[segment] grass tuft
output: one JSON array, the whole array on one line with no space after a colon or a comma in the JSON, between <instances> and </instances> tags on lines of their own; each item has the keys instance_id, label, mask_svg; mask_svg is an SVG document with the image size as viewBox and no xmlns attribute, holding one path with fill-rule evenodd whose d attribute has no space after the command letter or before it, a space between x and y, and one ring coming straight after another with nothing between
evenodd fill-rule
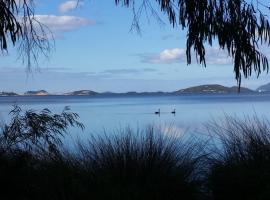
<instances>
[{"instance_id":1,"label":"grass tuft","mask_svg":"<svg viewBox=\"0 0 270 200\"><path fill-rule=\"evenodd\" d=\"M91 179L95 188L96 195L105 199L112 197L119 199L179 199L179 197L186 199L197 199L201 192L201 177L199 172L202 162L203 152L202 150L203 146L193 139L176 138L172 135L164 135L162 131L153 127L149 127L142 131L134 131L128 127L119 134L115 135L106 134L102 136L92 137L86 145L79 144L80 158L85 170L91 175Z\"/></svg>"},{"instance_id":2,"label":"grass tuft","mask_svg":"<svg viewBox=\"0 0 270 200\"><path fill-rule=\"evenodd\" d=\"M224 120L211 122L208 126L208 129L214 138L213 139L215 146L212 150L209 159L210 166L208 180L209 188L213 194L215 200L232 199L244 200L265 199L269 199L270 195L270 128L270 124L268 120L260 118L256 116L243 119L229 116L225 116Z\"/></svg>"}]
</instances>

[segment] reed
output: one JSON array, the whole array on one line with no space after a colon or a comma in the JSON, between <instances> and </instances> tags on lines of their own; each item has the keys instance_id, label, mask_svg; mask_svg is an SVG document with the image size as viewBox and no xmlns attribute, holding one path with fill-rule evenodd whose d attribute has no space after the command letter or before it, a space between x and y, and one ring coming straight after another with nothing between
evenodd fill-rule
<instances>
[{"instance_id":1,"label":"reed","mask_svg":"<svg viewBox=\"0 0 270 200\"><path fill-rule=\"evenodd\" d=\"M240 200L243 199L247 200L262 199L268 199L270 195L270 127L269 121L255 115L252 117L245 117L245 119L240 119L236 117L229 116L225 116L223 120L219 121L214 121L208 125L208 129L213 137L213 139L215 146L213 145L209 155L209 165L208 186L215 200L236 199Z\"/></svg>"}]
</instances>

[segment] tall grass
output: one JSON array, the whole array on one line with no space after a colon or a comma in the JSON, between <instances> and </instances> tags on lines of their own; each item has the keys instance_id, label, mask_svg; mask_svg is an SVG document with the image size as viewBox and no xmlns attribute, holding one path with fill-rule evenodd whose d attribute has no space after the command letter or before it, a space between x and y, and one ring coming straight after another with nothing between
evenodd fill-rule
<instances>
[{"instance_id":1,"label":"tall grass","mask_svg":"<svg viewBox=\"0 0 270 200\"><path fill-rule=\"evenodd\" d=\"M220 200L231 199L245 200L264 199L270 199L270 125L268 120L260 118L257 116L240 119L236 117L226 116L222 121L215 121L208 125L208 128L213 137L215 147L211 149L209 164L210 164L208 180L209 187L212 192L214 199Z\"/></svg>"},{"instance_id":2,"label":"tall grass","mask_svg":"<svg viewBox=\"0 0 270 200\"><path fill-rule=\"evenodd\" d=\"M129 128L119 130L117 134L107 133L92 137L87 141L78 142L77 147L73 152L65 151L61 146L60 137L49 129L41 132L33 131L32 124L25 115L18 115L15 121L16 127L22 122L22 129L13 129L14 120L6 126L1 137L4 151L0 152L0 178L4 183L0 193L1 199L63 199L121 199L126 200L131 199L156 199L179 199L196 200L202 198L202 177L203 145L193 138L181 137L172 133L168 134L160 129L152 127L135 131ZM51 115L47 112L35 115L35 127L39 124L46 128L52 121L57 124L59 119L65 123L65 115ZM51 135L58 139L53 152L45 140L44 148L39 148L47 134ZM59 131L66 131L60 126ZM34 133L35 140L31 140ZM17 138L23 138L22 142ZM17 145L5 145L15 143Z\"/></svg>"},{"instance_id":3,"label":"tall grass","mask_svg":"<svg viewBox=\"0 0 270 200\"><path fill-rule=\"evenodd\" d=\"M198 199L201 194L202 177L200 171L202 168L203 146L197 141L193 139L185 139L165 134L159 129L153 127L149 127L141 131L134 131L128 127L118 135L106 135L94 137L85 145L79 145L80 155L80 160L88 174L91 174L91 181L93 181L94 189L96 197L122 199Z\"/></svg>"},{"instance_id":4,"label":"tall grass","mask_svg":"<svg viewBox=\"0 0 270 200\"><path fill-rule=\"evenodd\" d=\"M76 125L83 127L77 120L78 116L65 109L60 115L53 114L47 110L37 113L33 111L24 113L16 107L11 123L5 126L0 136L0 178L1 182L0 193L0 199L23 199L58 200L89 199L100 200L107 199L126 200L145 199L150 200L169 199L200 200L204 199L215 200L235 199L240 200L269 199L270 193L270 125L268 121L257 117L241 119L235 117L225 116L223 120L210 122L207 127L211 137L207 142L189 135L180 135L172 129L164 129L150 126L140 130L134 130L130 128L121 129L116 132L108 132L90 137L88 141L78 141L74 150L65 150L61 144L68 126Z\"/></svg>"}]
</instances>

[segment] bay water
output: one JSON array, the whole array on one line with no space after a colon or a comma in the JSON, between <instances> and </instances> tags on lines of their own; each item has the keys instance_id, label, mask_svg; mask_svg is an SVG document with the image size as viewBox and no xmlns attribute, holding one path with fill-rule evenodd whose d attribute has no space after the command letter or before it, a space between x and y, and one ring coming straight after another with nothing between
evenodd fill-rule
<instances>
[{"instance_id":1,"label":"bay water","mask_svg":"<svg viewBox=\"0 0 270 200\"><path fill-rule=\"evenodd\" d=\"M245 94L239 94L207 94L193 95L189 94L183 95L162 95L144 96L140 95L136 96L78 96L28 96L6 97L0 97L0 118L3 123L8 123L10 118L9 113L14 104L21 106L23 110L32 109L36 111L46 108L50 109L53 113L60 113L65 106L69 106L72 112L77 113L80 117L79 121L84 124L85 130L82 131L77 128L69 128L70 135L83 139L92 134L100 134L104 132L111 133L128 126L135 129L142 129L149 125L159 126L166 129L167 127L179 133L187 132L192 133L202 134L206 132L205 128L205 124L213 120L217 120L222 118L226 115L241 117L256 115L270 120L270 94L257 93ZM154 113L160 109L160 115ZM175 114L171 113L175 109Z\"/></svg>"}]
</instances>

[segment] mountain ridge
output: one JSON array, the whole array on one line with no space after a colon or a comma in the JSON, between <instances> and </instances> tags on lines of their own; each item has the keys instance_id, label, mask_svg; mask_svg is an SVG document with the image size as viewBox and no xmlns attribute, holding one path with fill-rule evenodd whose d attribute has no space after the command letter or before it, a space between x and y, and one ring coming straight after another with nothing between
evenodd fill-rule
<instances>
[{"instance_id":1,"label":"mountain ridge","mask_svg":"<svg viewBox=\"0 0 270 200\"><path fill-rule=\"evenodd\" d=\"M45 90L38 90L36 91L28 91L23 94L26 96L46 96L50 94Z\"/></svg>"},{"instance_id":2,"label":"mountain ridge","mask_svg":"<svg viewBox=\"0 0 270 200\"><path fill-rule=\"evenodd\" d=\"M170 92L156 91L158 92L142 92L130 91L121 93L111 92L96 92L92 90L77 90L69 92L60 93L54 94L56 93L50 93L45 90L28 91L22 94L20 94L12 92L0 92L0 96L49 96L53 95L58 96L94 96L99 95L97 96L116 95L122 96L124 95L128 96L145 95L168 95L172 94L176 95L185 94L225 94L238 93L238 86L235 86L229 87L218 84L206 84L204 85L200 85L184 88L176 91ZM270 90L270 83L257 87L259 88L255 90L254 90L244 87L240 87L240 93L252 93L261 92L263 91L258 89L261 88L265 86L269 86L269 92Z\"/></svg>"},{"instance_id":3,"label":"mountain ridge","mask_svg":"<svg viewBox=\"0 0 270 200\"><path fill-rule=\"evenodd\" d=\"M208 84L206 85L202 85L190 87L178 90L173 93L179 94L184 93L220 93L236 93L238 92L238 88L237 86L227 87L222 85L216 84ZM245 87L240 87L240 92L243 93L250 93L255 92L255 91Z\"/></svg>"},{"instance_id":4,"label":"mountain ridge","mask_svg":"<svg viewBox=\"0 0 270 200\"><path fill-rule=\"evenodd\" d=\"M90 90L76 90L78 91L67 92L69 93L65 93L62 95L73 96L85 96L96 95L100 93Z\"/></svg>"},{"instance_id":5,"label":"mountain ridge","mask_svg":"<svg viewBox=\"0 0 270 200\"><path fill-rule=\"evenodd\" d=\"M257 88L256 91L261 92L270 92L270 83L268 83L263 85L262 85Z\"/></svg>"}]
</instances>

